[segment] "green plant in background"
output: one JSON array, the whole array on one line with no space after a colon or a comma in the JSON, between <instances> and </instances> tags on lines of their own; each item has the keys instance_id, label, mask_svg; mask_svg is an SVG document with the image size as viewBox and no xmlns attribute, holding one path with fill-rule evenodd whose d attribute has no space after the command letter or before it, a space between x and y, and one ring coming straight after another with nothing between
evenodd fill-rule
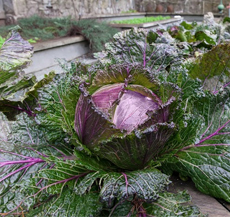
<instances>
[{"instance_id":1,"label":"green plant in background","mask_svg":"<svg viewBox=\"0 0 230 217\"><path fill-rule=\"evenodd\" d=\"M137 13L137 10L129 10L128 11L124 11L120 12L123 14L128 13Z\"/></svg>"},{"instance_id":2,"label":"green plant in background","mask_svg":"<svg viewBox=\"0 0 230 217\"><path fill-rule=\"evenodd\" d=\"M1 35L0 37L0 49L5 41L5 37L4 39Z\"/></svg>"},{"instance_id":3,"label":"green plant in background","mask_svg":"<svg viewBox=\"0 0 230 217\"><path fill-rule=\"evenodd\" d=\"M53 18L55 19L41 17L37 16L33 16L28 18L23 18L18 21L18 24L21 28L20 33L24 39L29 40L32 44L40 40L42 41L52 39L59 37L71 36L78 35L82 35L89 41L91 49L95 52L104 50L104 44L112 39L113 36L118 30L109 26L106 22L98 22L95 20L87 19L89 20L82 20L76 21L69 18L71 17L61 18ZM0 35L5 38L8 34L8 33L13 26L7 26L5 27L0 27Z\"/></svg>"},{"instance_id":4,"label":"green plant in background","mask_svg":"<svg viewBox=\"0 0 230 217\"><path fill-rule=\"evenodd\" d=\"M31 38L27 40L29 43L35 43L40 39L36 37L32 38Z\"/></svg>"},{"instance_id":5,"label":"green plant in background","mask_svg":"<svg viewBox=\"0 0 230 217\"><path fill-rule=\"evenodd\" d=\"M97 22L96 20L87 19L83 20L75 21L72 25L72 26L69 30L68 34L71 35L79 34L84 36L90 43L91 50L95 52L103 50L104 48L105 43L109 42L112 38L114 34L118 32L118 30L109 26L106 22Z\"/></svg>"},{"instance_id":6,"label":"green plant in background","mask_svg":"<svg viewBox=\"0 0 230 217\"><path fill-rule=\"evenodd\" d=\"M115 24L140 24L145 23L158 21L170 19L170 16L164 16L166 17L160 16L156 16L158 17L152 17L136 18L123 20L113 21L110 23Z\"/></svg>"},{"instance_id":7,"label":"green plant in background","mask_svg":"<svg viewBox=\"0 0 230 217\"><path fill-rule=\"evenodd\" d=\"M18 21L18 25L22 28L22 32L21 33L24 38L27 39L35 37L41 38L39 39L44 40L52 39L56 37L60 37L67 36L67 33L71 25L72 21L69 17L63 18L54 18L54 19L36 16L34 16L27 18L23 18Z\"/></svg>"},{"instance_id":8,"label":"green plant in background","mask_svg":"<svg viewBox=\"0 0 230 217\"><path fill-rule=\"evenodd\" d=\"M185 41L190 43L195 42L197 47L202 47L211 48L210 44L215 45L216 45L224 41L229 41L230 39L230 24L229 19L230 18L226 17L218 23L214 21L210 20L209 24L205 23L202 23L198 25L197 25L196 21L191 24L187 23L184 21L178 26L173 26L169 27L167 31L169 32L171 36L179 41L183 42Z\"/></svg>"},{"instance_id":9,"label":"green plant in background","mask_svg":"<svg viewBox=\"0 0 230 217\"><path fill-rule=\"evenodd\" d=\"M223 22L224 23L230 23L230 17L224 17Z\"/></svg>"}]
</instances>

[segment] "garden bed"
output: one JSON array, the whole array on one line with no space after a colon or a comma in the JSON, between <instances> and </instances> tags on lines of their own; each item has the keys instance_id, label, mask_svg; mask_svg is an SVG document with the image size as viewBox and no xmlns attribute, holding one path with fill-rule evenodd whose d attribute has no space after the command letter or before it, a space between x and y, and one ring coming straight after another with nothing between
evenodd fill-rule
<instances>
[{"instance_id":1,"label":"garden bed","mask_svg":"<svg viewBox=\"0 0 230 217\"><path fill-rule=\"evenodd\" d=\"M61 73L61 69L58 63L57 59L61 59L63 58L68 61L75 59L90 52L89 44L83 36L74 36L70 37L62 37L46 41L41 41L33 44L34 48L34 52L31 65L25 69L26 74L35 74L39 80L43 77L43 75L48 73L54 69L56 73ZM166 25L175 24L181 22L181 18L171 18L173 19L159 21L155 22L140 24L134 24L130 25L124 24L111 24L111 26L115 27L121 30L121 31L125 29L130 29L134 27L143 28L152 28L157 27L160 25Z\"/></svg>"},{"instance_id":2,"label":"garden bed","mask_svg":"<svg viewBox=\"0 0 230 217\"><path fill-rule=\"evenodd\" d=\"M110 26L117 28L119 28L121 30L134 28L138 28L151 29L158 27L161 25L167 26L170 25L175 25L180 23L183 19L182 17L178 18L172 18L167 20L163 20L152 22L137 24L110 24Z\"/></svg>"},{"instance_id":3,"label":"garden bed","mask_svg":"<svg viewBox=\"0 0 230 217\"><path fill-rule=\"evenodd\" d=\"M129 19L120 20L116 21L112 21L111 24L138 24L149 23L158 21L167 20L171 18L170 16L160 16L154 17L152 16L150 17L139 18Z\"/></svg>"},{"instance_id":4,"label":"garden bed","mask_svg":"<svg viewBox=\"0 0 230 217\"><path fill-rule=\"evenodd\" d=\"M39 42L33 45L34 47L34 52L31 65L27 68L25 70L26 74L31 74L31 73L36 75L38 79L42 78L44 74L48 74L50 71L55 70L56 73L60 73L61 69L58 63L57 59L64 59L68 61L70 61L89 52L89 43L85 40L83 36L76 36L74 37L70 37L60 38L42 42Z\"/></svg>"},{"instance_id":5,"label":"garden bed","mask_svg":"<svg viewBox=\"0 0 230 217\"><path fill-rule=\"evenodd\" d=\"M165 16L179 16L183 17L185 21L190 22L196 21L197 22L202 22L203 20L204 14L198 14L180 13L166 13L148 12L138 12L134 13L130 13L114 14L109 14L90 16L86 16L86 15L81 18L86 19L93 19L100 20L108 22L116 20L130 19L137 18L153 16L160 16L158 15ZM214 16L218 18L222 16L224 16L218 13L214 13Z\"/></svg>"},{"instance_id":6,"label":"garden bed","mask_svg":"<svg viewBox=\"0 0 230 217\"><path fill-rule=\"evenodd\" d=\"M206 195L197 190L194 183L190 180L184 181L182 181L178 176L174 175L171 177L171 181L174 183L170 185L169 190L170 192L177 193L175 192L186 190L191 195L192 199L190 203L190 205L197 205L203 214L208 214L208 217L218 217L229 216L230 204L225 202L224 203L224 204L219 202L219 201L212 197L208 195Z\"/></svg>"}]
</instances>

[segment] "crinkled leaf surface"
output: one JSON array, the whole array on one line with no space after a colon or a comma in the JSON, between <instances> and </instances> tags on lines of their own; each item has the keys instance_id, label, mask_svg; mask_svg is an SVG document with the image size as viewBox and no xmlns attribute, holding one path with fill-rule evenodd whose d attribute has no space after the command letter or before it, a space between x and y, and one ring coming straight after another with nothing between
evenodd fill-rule
<instances>
[{"instance_id":1,"label":"crinkled leaf surface","mask_svg":"<svg viewBox=\"0 0 230 217\"><path fill-rule=\"evenodd\" d=\"M50 145L55 144L55 143L49 143L50 139L51 137L52 139L52 133L50 136L47 132L47 129L42 127L39 123L36 117L30 117L25 113L21 113L21 114L17 116L15 121L11 123L11 133L8 137L8 142L9 142L17 146L26 145L28 146L33 145ZM65 142L63 138L59 138L59 140L57 140L56 139L56 144L64 144Z\"/></svg>"},{"instance_id":2,"label":"crinkled leaf surface","mask_svg":"<svg viewBox=\"0 0 230 217\"><path fill-rule=\"evenodd\" d=\"M22 211L27 209L31 207L38 202L40 197L50 197L45 192L35 197L32 196L36 191L39 185L44 183L44 179L36 178L37 172L45 168L49 168L53 163L45 160L44 161L44 157L48 157L48 155L57 154L61 154L56 150L59 148L43 147L37 148L39 147L30 147L26 148L22 147L18 147L12 152L0 150L0 181L1 185L0 190L0 213L6 213L10 211L15 212L20 206Z\"/></svg>"},{"instance_id":3,"label":"crinkled leaf surface","mask_svg":"<svg viewBox=\"0 0 230 217\"><path fill-rule=\"evenodd\" d=\"M3 99L11 101L19 101L19 102L23 101L25 97L25 93L36 83L36 79L35 76L27 76L19 74L15 74L17 75L11 77L10 79L3 81L4 77L0 77L1 81L2 79L2 83L0 86L1 92L0 96L0 100L4 100ZM6 72L8 73L12 75L14 75L14 73ZM0 72L0 74L4 74L5 72Z\"/></svg>"},{"instance_id":4,"label":"crinkled leaf surface","mask_svg":"<svg viewBox=\"0 0 230 217\"><path fill-rule=\"evenodd\" d=\"M198 78L202 80L209 79L215 76L220 76L221 74L225 74L229 76L230 59L230 55L229 50L230 44L222 44L215 46L212 50L206 53L201 57L197 58L196 63L192 69L189 74L194 78Z\"/></svg>"},{"instance_id":5,"label":"crinkled leaf surface","mask_svg":"<svg viewBox=\"0 0 230 217\"><path fill-rule=\"evenodd\" d=\"M155 200L151 202L148 201L147 203L140 199L135 198L131 201L130 199L122 201L122 200L118 203L116 205L111 211L109 215L112 216L130 216L134 217L138 215L154 216L159 217L165 216L169 217L184 216L205 217L200 212L198 207L189 205L190 200L191 200L190 196L187 192L183 191L184 192L179 192L176 194L171 193L167 192L163 192L159 193L157 200ZM102 216L106 216L108 215L104 215Z\"/></svg>"},{"instance_id":6,"label":"crinkled leaf surface","mask_svg":"<svg viewBox=\"0 0 230 217\"><path fill-rule=\"evenodd\" d=\"M98 155L103 158L105 158L109 160L120 168L133 170L137 169L141 169L145 167L149 161L155 158L164 147L167 141L174 132L174 125L164 124L160 124L158 125L154 125L148 128L144 132L138 131L123 137L116 137L109 140L103 141L94 147L93 151Z\"/></svg>"},{"instance_id":7,"label":"crinkled leaf surface","mask_svg":"<svg viewBox=\"0 0 230 217\"><path fill-rule=\"evenodd\" d=\"M0 181L1 185L0 192L0 206L1 212L15 211L14 209L21 205L22 209L21 210L27 209L35 204L39 200L40 196L33 198L32 194L39 190L37 184L43 182L43 178L34 178L38 175L38 171L47 168L53 167L53 158L49 158L50 156L65 157L70 155L69 148L64 146L64 143L58 145L54 144L49 145L46 133L43 129L39 129L39 126L35 120L22 113L17 118L15 122L9 122L3 116L1 120L1 126L5 131L4 136L0 141ZM48 197L50 196L42 193L41 197ZM51 146L55 145L55 147Z\"/></svg>"},{"instance_id":8,"label":"crinkled leaf surface","mask_svg":"<svg viewBox=\"0 0 230 217\"><path fill-rule=\"evenodd\" d=\"M169 168L173 171L177 171L183 176L189 176L193 181L198 189L202 192L210 195L217 198L221 198L229 202L230 202L230 182L229 184L230 176L230 149L229 145L220 144L220 145L209 144L205 144L197 147L188 148L177 153L174 157L170 158L162 165L167 171Z\"/></svg>"},{"instance_id":9,"label":"crinkled leaf surface","mask_svg":"<svg viewBox=\"0 0 230 217\"><path fill-rule=\"evenodd\" d=\"M37 209L33 210L26 216L31 217L45 217L43 216L52 217L62 217L93 216L98 216L98 215L102 209L102 203L99 202L99 195L96 193L89 193L81 196L76 194L71 190L65 188L61 194L57 196L52 198Z\"/></svg>"},{"instance_id":10,"label":"crinkled leaf surface","mask_svg":"<svg viewBox=\"0 0 230 217\"><path fill-rule=\"evenodd\" d=\"M131 172L119 173L109 173L104 177L103 186L100 193L101 201L111 203L115 198L122 199L131 197L135 195L139 198L146 199L144 200L151 201L156 200L160 191L163 191L170 182L168 176L162 173L158 170L153 168L154 169L139 170Z\"/></svg>"},{"instance_id":11,"label":"crinkled leaf surface","mask_svg":"<svg viewBox=\"0 0 230 217\"><path fill-rule=\"evenodd\" d=\"M5 42L1 48L0 53L0 71L9 71L13 69L15 70L16 69L24 67L31 61L31 57L33 53L33 48L29 43L29 42L21 38L20 34L16 31L12 31L9 35L8 40L7 38Z\"/></svg>"},{"instance_id":12,"label":"crinkled leaf surface","mask_svg":"<svg viewBox=\"0 0 230 217\"><path fill-rule=\"evenodd\" d=\"M131 201L125 200L121 203L120 204L116 204L116 209L108 210L111 211L106 213L102 213L103 215L101 216L107 216L109 215L113 217L125 216L136 217L137 213L137 212L134 208L134 206Z\"/></svg>"},{"instance_id":13,"label":"crinkled leaf surface","mask_svg":"<svg viewBox=\"0 0 230 217\"><path fill-rule=\"evenodd\" d=\"M50 141L55 141L60 139L61 137L69 142L71 136L74 136L74 121L76 105L78 101L80 95L79 84L85 80L87 80L88 76L85 71L86 69L80 64L77 65L73 64L62 64L63 70L68 70L68 73L55 76L52 82L48 83L42 88L38 89L38 95L40 107L36 108L40 111L36 117L43 128L47 130L47 135ZM79 146L79 143L75 144Z\"/></svg>"},{"instance_id":14,"label":"crinkled leaf surface","mask_svg":"<svg viewBox=\"0 0 230 217\"><path fill-rule=\"evenodd\" d=\"M104 160L101 160L76 151L74 155L64 155L63 158L55 157L48 159L55 164L52 168L42 170L38 173L38 177L46 179L46 185L51 187L47 187L47 191L52 194L57 194L61 192L64 186L68 185L68 188L75 190L76 194L82 195L88 190L89 190L96 179L104 176L107 170L113 171L114 167L110 163Z\"/></svg>"},{"instance_id":15,"label":"crinkled leaf surface","mask_svg":"<svg viewBox=\"0 0 230 217\"><path fill-rule=\"evenodd\" d=\"M133 30L128 30L117 33L114 37L111 43L106 44L106 51L108 54L108 58L114 63L129 63L134 64L139 63L144 67L148 67L160 70L165 68L172 62L177 60L179 53L178 49L172 45L166 43L162 43L150 44L148 38L148 34L152 34L142 29L131 29Z\"/></svg>"},{"instance_id":16,"label":"crinkled leaf surface","mask_svg":"<svg viewBox=\"0 0 230 217\"><path fill-rule=\"evenodd\" d=\"M87 193L87 191L90 191L93 185L96 181L98 179L103 179L103 177L107 175L107 173L102 171L95 171L97 172L92 172L88 174L79 182L77 184L74 190L75 190L75 193L79 195L83 195Z\"/></svg>"},{"instance_id":17,"label":"crinkled leaf surface","mask_svg":"<svg viewBox=\"0 0 230 217\"><path fill-rule=\"evenodd\" d=\"M159 217L166 217L187 216L200 217L205 216L200 213L198 207L186 205L184 204L191 200L190 196L187 192L183 191L176 194L171 193L167 192L161 193L160 192L158 200L149 204L145 203L144 206L145 210L148 215Z\"/></svg>"},{"instance_id":18,"label":"crinkled leaf surface","mask_svg":"<svg viewBox=\"0 0 230 217\"><path fill-rule=\"evenodd\" d=\"M37 81L35 76L27 75L22 74L24 73L8 72L0 72L0 111L3 111L10 118L14 117L17 113L22 112L22 111L27 112L28 115L33 116L31 112L31 107L35 104L33 101L37 96L37 90L46 84L52 81L53 77L54 77L54 73L51 73L41 80ZM3 75L7 73L12 76L10 77L6 77Z\"/></svg>"},{"instance_id":19,"label":"crinkled leaf surface","mask_svg":"<svg viewBox=\"0 0 230 217\"><path fill-rule=\"evenodd\" d=\"M191 117L190 121L185 120L187 127L183 131L179 130L179 135L177 135L175 142L170 141L172 145L180 141L182 145L179 151L174 152L174 156L166 158L166 162L163 166L164 171L170 170L179 172L183 176L190 176L198 189L204 193L209 194L215 197L223 198L228 202L230 198L229 191L229 162L229 133L230 129L229 122L230 118L229 111L229 91L227 85L225 89L218 91L214 94L202 90L201 88L197 89L198 91L193 93L191 98L186 94L188 98L185 105L189 112L193 113L194 116ZM198 85L198 83L192 83L188 81L192 85Z\"/></svg>"},{"instance_id":20,"label":"crinkled leaf surface","mask_svg":"<svg viewBox=\"0 0 230 217\"><path fill-rule=\"evenodd\" d=\"M31 193L29 198L35 196L44 198L38 204L34 204L39 209L31 210L31 214L40 212L52 216L58 216L66 212L70 216L74 216L74 214L79 213L84 216L91 213L98 213L101 209L102 205L99 201L99 196L97 188L93 187L95 191L90 191L92 186L97 179L102 179L107 174L106 169L107 171L110 164L103 161L100 162L99 158L90 157L79 152L74 153L77 156L69 156L64 154L61 149L56 151L58 151L59 155L53 155L48 158L44 158L49 166L37 172L34 178L36 182L32 183L28 188ZM86 208L84 203L88 204L90 206ZM38 181L39 185L35 185ZM47 195L44 195L45 191Z\"/></svg>"},{"instance_id":21,"label":"crinkled leaf surface","mask_svg":"<svg viewBox=\"0 0 230 217\"><path fill-rule=\"evenodd\" d=\"M10 134L11 130L10 122L9 122L4 114L0 112L0 147L1 148L4 146L2 145L1 144L2 143L4 143L5 146L6 141L7 142L9 134ZM9 147L9 149L7 147L7 151L8 150L12 149ZM11 145L13 144L10 145L8 146L13 146Z\"/></svg>"}]
</instances>

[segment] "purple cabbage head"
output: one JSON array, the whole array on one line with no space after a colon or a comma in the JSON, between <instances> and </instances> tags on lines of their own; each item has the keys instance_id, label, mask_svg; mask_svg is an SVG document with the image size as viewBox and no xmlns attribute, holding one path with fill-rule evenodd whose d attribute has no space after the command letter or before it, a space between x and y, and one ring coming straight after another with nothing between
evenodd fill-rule
<instances>
[{"instance_id":1,"label":"purple cabbage head","mask_svg":"<svg viewBox=\"0 0 230 217\"><path fill-rule=\"evenodd\" d=\"M178 88L166 83L162 84L156 80L146 71L137 68L129 69L124 67L119 69L111 68L97 73L92 83L88 88L81 86L82 93L76 106L75 119L75 130L81 143L88 147L94 153L101 157L109 160L120 168L132 170L144 168L151 160L157 157L159 153L165 146L169 138L175 130L175 126L172 120L172 114L174 113L175 103L178 99Z\"/></svg>"}]
</instances>

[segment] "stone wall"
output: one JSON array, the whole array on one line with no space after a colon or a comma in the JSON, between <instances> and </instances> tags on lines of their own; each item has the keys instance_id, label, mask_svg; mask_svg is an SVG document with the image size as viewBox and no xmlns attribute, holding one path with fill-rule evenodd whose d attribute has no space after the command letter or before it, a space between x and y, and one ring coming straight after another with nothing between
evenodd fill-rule
<instances>
[{"instance_id":1,"label":"stone wall","mask_svg":"<svg viewBox=\"0 0 230 217\"><path fill-rule=\"evenodd\" d=\"M204 14L210 11L218 13L217 7L221 0L156 0L0 0L0 15L3 14L0 18L0 22L3 15L7 25L8 24L18 21L16 20L23 17L28 17L36 14L41 16L48 17L60 17L71 16L72 18L79 19L87 17L92 17L96 15L118 14L127 11L132 10L136 10L140 12L156 12L157 8L159 9L159 5L161 5L161 13L168 12L168 5L175 13L198 14ZM223 3L225 6L229 3L228 0L223 0Z\"/></svg>"},{"instance_id":2,"label":"stone wall","mask_svg":"<svg viewBox=\"0 0 230 217\"><path fill-rule=\"evenodd\" d=\"M160 5L164 8L162 12L167 12L168 5L169 6L173 7L174 12L177 13L199 14L204 14L208 12L211 12L218 13L218 9L217 8L220 3L220 0L169 0L136 0L136 9L141 12L148 11L150 12L151 7L152 9L152 13L156 11L158 6ZM223 0L223 5L227 6L229 2L228 0Z\"/></svg>"},{"instance_id":3,"label":"stone wall","mask_svg":"<svg viewBox=\"0 0 230 217\"><path fill-rule=\"evenodd\" d=\"M28 17L32 15L37 14L43 16L51 17L70 16L78 19L84 16L91 16L101 14L113 14L120 13L126 11L135 9L135 0L13 0L15 11L17 18L24 17Z\"/></svg>"}]
</instances>

